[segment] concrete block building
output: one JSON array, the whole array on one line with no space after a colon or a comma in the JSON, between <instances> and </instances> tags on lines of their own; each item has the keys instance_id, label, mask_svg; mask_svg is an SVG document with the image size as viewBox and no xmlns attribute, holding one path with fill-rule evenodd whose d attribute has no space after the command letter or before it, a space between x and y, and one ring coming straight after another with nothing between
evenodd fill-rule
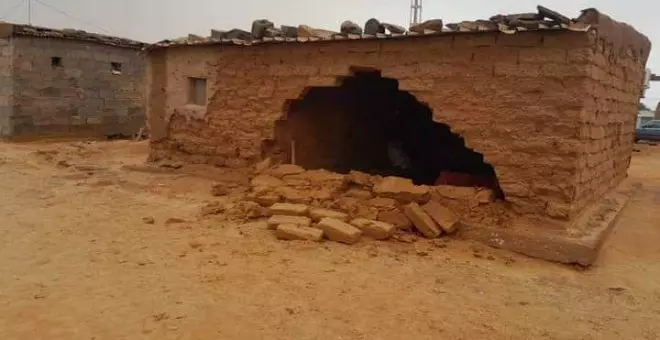
<instances>
[{"instance_id":1,"label":"concrete block building","mask_svg":"<svg viewBox=\"0 0 660 340\"><path fill-rule=\"evenodd\" d=\"M591 8L574 20L527 22L514 26L484 21L462 23L440 31L425 31L419 34L335 35L327 37L267 38L246 41L213 39L183 43L162 43L150 47L148 108L152 160L175 158L192 162L231 166L249 165L273 153L307 168L322 168L344 173L352 169L379 174L398 173L387 162L389 145L403 145L411 164L401 176L413 178L416 183L433 185L438 172L449 171L493 178L502 198L518 213L568 221L587 205L601 198L624 179L630 162L638 104L645 77L645 66L650 50L650 41L628 25L613 20Z\"/></svg>"},{"instance_id":2,"label":"concrete block building","mask_svg":"<svg viewBox=\"0 0 660 340\"><path fill-rule=\"evenodd\" d=\"M145 125L146 57L140 53L144 43L74 30L55 30L31 26L0 23L0 136L4 138L31 138L49 136L89 136L132 135Z\"/></svg>"}]
</instances>

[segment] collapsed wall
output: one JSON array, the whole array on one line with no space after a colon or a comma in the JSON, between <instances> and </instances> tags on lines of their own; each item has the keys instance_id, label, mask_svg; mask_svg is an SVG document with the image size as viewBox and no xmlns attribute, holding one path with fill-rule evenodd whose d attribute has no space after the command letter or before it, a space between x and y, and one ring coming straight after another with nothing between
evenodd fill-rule
<instances>
[{"instance_id":1,"label":"collapsed wall","mask_svg":"<svg viewBox=\"0 0 660 340\"><path fill-rule=\"evenodd\" d=\"M641 91L644 64L648 55L648 45L637 48L614 38L623 32L647 42L644 37L627 26L609 21L596 12L592 28L581 30L541 30L521 31L511 34L495 31L437 34L391 38L270 44L251 41L252 46L225 42L197 45L176 45L151 50L149 112L151 134L151 160L174 158L191 162L240 167L255 163L265 155L264 147L274 147L276 121L288 118L282 109L289 100L301 98L312 87L334 87L342 77L351 76L352 66L379 70L383 77L397 80L399 90L408 92L432 110L434 121L445 124L463 138L467 147L483 155L484 161L493 166L507 201L516 213L570 219L586 204L616 184L625 175L632 139L627 141L637 110L630 104ZM204 79L208 101L200 104L191 104L188 87L194 79ZM616 50L636 50L631 58L613 58L609 51Z\"/></svg>"}]
</instances>

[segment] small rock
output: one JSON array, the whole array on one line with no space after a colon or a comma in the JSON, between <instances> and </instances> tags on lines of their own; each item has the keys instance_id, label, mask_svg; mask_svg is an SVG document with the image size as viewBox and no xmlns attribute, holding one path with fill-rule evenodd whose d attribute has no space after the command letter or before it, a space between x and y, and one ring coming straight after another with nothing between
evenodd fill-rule
<instances>
[{"instance_id":1,"label":"small rock","mask_svg":"<svg viewBox=\"0 0 660 340\"><path fill-rule=\"evenodd\" d=\"M286 183L280 179L276 177L269 175L259 175L252 179L251 184L253 187L266 188L270 188L277 187L286 186Z\"/></svg>"},{"instance_id":2,"label":"small rock","mask_svg":"<svg viewBox=\"0 0 660 340\"><path fill-rule=\"evenodd\" d=\"M264 172L269 168L272 166L272 158L268 157L266 158L255 165L255 172L258 174L260 174Z\"/></svg>"},{"instance_id":3,"label":"small rock","mask_svg":"<svg viewBox=\"0 0 660 340\"><path fill-rule=\"evenodd\" d=\"M362 172L356 171L352 170L354 171L350 171L346 178L349 184L353 184L366 188L370 188L373 186L372 177L368 174Z\"/></svg>"},{"instance_id":4,"label":"small rock","mask_svg":"<svg viewBox=\"0 0 660 340\"><path fill-rule=\"evenodd\" d=\"M271 211L273 215L280 215L301 216L306 216L309 212L309 206L302 204L280 203L275 203L270 207L270 211Z\"/></svg>"},{"instance_id":5,"label":"small rock","mask_svg":"<svg viewBox=\"0 0 660 340\"><path fill-rule=\"evenodd\" d=\"M430 244L437 248L445 248L448 246L446 242L444 240L440 240L436 239L430 241Z\"/></svg>"},{"instance_id":6,"label":"small rock","mask_svg":"<svg viewBox=\"0 0 660 340\"><path fill-rule=\"evenodd\" d=\"M264 36L266 29L270 28L274 28L274 24L270 21L265 19L258 19L260 20L255 20L252 22L251 33L253 37L257 39L261 39Z\"/></svg>"},{"instance_id":7,"label":"small rock","mask_svg":"<svg viewBox=\"0 0 660 340\"><path fill-rule=\"evenodd\" d=\"M494 256L490 255L489 255L485 258L490 261L495 261L496 258Z\"/></svg>"},{"instance_id":8,"label":"small rock","mask_svg":"<svg viewBox=\"0 0 660 340\"><path fill-rule=\"evenodd\" d=\"M393 234L392 239L398 242L405 243L413 243L417 242L418 238L414 235L412 234L399 231L398 231Z\"/></svg>"},{"instance_id":9,"label":"small rock","mask_svg":"<svg viewBox=\"0 0 660 340\"><path fill-rule=\"evenodd\" d=\"M480 204L488 204L494 201L494 194L492 190L488 189L482 189L478 190L475 196L476 201Z\"/></svg>"},{"instance_id":10,"label":"small rock","mask_svg":"<svg viewBox=\"0 0 660 340\"><path fill-rule=\"evenodd\" d=\"M301 167L297 165L291 164L281 164L269 170L268 173L272 176L279 178L281 178L288 175L294 175L302 173L306 171Z\"/></svg>"},{"instance_id":11,"label":"small rock","mask_svg":"<svg viewBox=\"0 0 660 340\"><path fill-rule=\"evenodd\" d=\"M356 198L362 200L370 199L372 196L371 192L365 190L357 189L351 189L344 193L344 196L349 197Z\"/></svg>"},{"instance_id":12,"label":"small rock","mask_svg":"<svg viewBox=\"0 0 660 340\"><path fill-rule=\"evenodd\" d=\"M271 210L262 206L255 202L246 202L245 207L246 214L246 218L251 219L255 219L272 216Z\"/></svg>"},{"instance_id":13,"label":"small rock","mask_svg":"<svg viewBox=\"0 0 660 340\"><path fill-rule=\"evenodd\" d=\"M226 211L226 207L218 202L211 202L201 208L201 216L217 215L222 213Z\"/></svg>"},{"instance_id":14,"label":"small rock","mask_svg":"<svg viewBox=\"0 0 660 340\"><path fill-rule=\"evenodd\" d=\"M261 205L267 207L269 207L276 203L280 202L281 198L280 196L276 195L264 195L260 196L257 196L254 201Z\"/></svg>"},{"instance_id":15,"label":"small rock","mask_svg":"<svg viewBox=\"0 0 660 340\"><path fill-rule=\"evenodd\" d=\"M365 236L370 237L377 240L384 240L389 238L393 235L397 228L393 225L388 223L361 218L358 218L351 221L350 224L360 229Z\"/></svg>"},{"instance_id":16,"label":"small rock","mask_svg":"<svg viewBox=\"0 0 660 340\"><path fill-rule=\"evenodd\" d=\"M425 257L429 255L429 253L425 251L417 251L416 254L421 257Z\"/></svg>"},{"instance_id":17,"label":"small rock","mask_svg":"<svg viewBox=\"0 0 660 340\"><path fill-rule=\"evenodd\" d=\"M362 35L363 32L361 27L355 23L351 21L347 20L347 21L342 22L340 28L340 32L343 34L349 34Z\"/></svg>"},{"instance_id":18,"label":"small rock","mask_svg":"<svg viewBox=\"0 0 660 340\"><path fill-rule=\"evenodd\" d=\"M398 210L391 211L380 211L378 214L377 220L389 223L394 225L397 229L401 230L405 230L412 229L413 225L409 218L405 214Z\"/></svg>"},{"instance_id":19,"label":"small rock","mask_svg":"<svg viewBox=\"0 0 660 340\"><path fill-rule=\"evenodd\" d=\"M155 218L153 217L143 217L142 219L143 223L148 224L154 224L155 222Z\"/></svg>"},{"instance_id":20,"label":"small rock","mask_svg":"<svg viewBox=\"0 0 660 340\"><path fill-rule=\"evenodd\" d=\"M311 219L307 217L299 216L275 215L268 218L267 225L268 229L275 230L279 225L284 224L291 224L305 227L309 227L311 224Z\"/></svg>"},{"instance_id":21,"label":"small rock","mask_svg":"<svg viewBox=\"0 0 660 340\"><path fill-rule=\"evenodd\" d=\"M298 37L298 28L294 26L289 26L283 25L280 27L284 36L288 38L294 38Z\"/></svg>"},{"instance_id":22,"label":"small rock","mask_svg":"<svg viewBox=\"0 0 660 340\"><path fill-rule=\"evenodd\" d=\"M315 208L310 210L309 214L313 221L317 222L324 218L328 217L329 218L333 218L345 222L348 220L348 215L342 212L326 209Z\"/></svg>"},{"instance_id":23,"label":"small rock","mask_svg":"<svg viewBox=\"0 0 660 340\"><path fill-rule=\"evenodd\" d=\"M271 28L267 28L264 32L264 37L281 37L283 36L283 32L280 29L272 27Z\"/></svg>"},{"instance_id":24,"label":"small rock","mask_svg":"<svg viewBox=\"0 0 660 340\"><path fill-rule=\"evenodd\" d=\"M183 167L183 164L178 162L168 162L166 163L162 163L158 165L163 168L179 169Z\"/></svg>"},{"instance_id":25,"label":"small rock","mask_svg":"<svg viewBox=\"0 0 660 340\"><path fill-rule=\"evenodd\" d=\"M225 196L229 194L230 192L229 188L227 188L225 184L221 183L219 184L214 184L211 189L211 192L212 196L216 197Z\"/></svg>"},{"instance_id":26,"label":"small rock","mask_svg":"<svg viewBox=\"0 0 660 340\"><path fill-rule=\"evenodd\" d=\"M366 202L367 205L374 207L380 210L393 210L397 208L397 204L396 200L389 198L380 197L376 197L376 198L371 199Z\"/></svg>"},{"instance_id":27,"label":"small rock","mask_svg":"<svg viewBox=\"0 0 660 340\"><path fill-rule=\"evenodd\" d=\"M187 221L183 219L177 218L169 218L163 223L166 225L175 224L186 223Z\"/></svg>"},{"instance_id":28,"label":"small rock","mask_svg":"<svg viewBox=\"0 0 660 340\"><path fill-rule=\"evenodd\" d=\"M365 23L364 32L364 34L370 35L383 34L385 33L385 28L377 19L373 18L371 18Z\"/></svg>"},{"instance_id":29,"label":"small rock","mask_svg":"<svg viewBox=\"0 0 660 340\"><path fill-rule=\"evenodd\" d=\"M376 195L395 199L396 200L407 202L424 202L428 200L429 196L429 188L425 186L418 186L413 184L412 180L404 178L390 176L382 179L374 185L373 191Z\"/></svg>"},{"instance_id":30,"label":"small rock","mask_svg":"<svg viewBox=\"0 0 660 340\"><path fill-rule=\"evenodd\" d=\"M336 219L330 218L324 218L318 223L317 228L323 230L325 237L332 241L348 244L353 244L359 241L362 234L361 230L351 225Z\"/></svg>"},{"instance_id":31,"label":"small rock","mask_svg":"<svg viewBox=\"0 0 660 340\"><path fill-rule=\"evenodd\" d=\"M314 241L318 242L322 240L323 235L323 231L319 229L292 224L282 224L277 227L275 231L275 235L278 239L285 240L293 240Z\"/></svg>"},{"instance_id":32,"label":"small rock","mask_svg":"<svg viewBox=\"0 0 660 340\"><path fill-rule=\"evenodd\" d=\"M189 245L192 249L196 249L201 248L203 244L201 242L195 241L191 241L190 240Z\"/></svg>"}]
</instances>

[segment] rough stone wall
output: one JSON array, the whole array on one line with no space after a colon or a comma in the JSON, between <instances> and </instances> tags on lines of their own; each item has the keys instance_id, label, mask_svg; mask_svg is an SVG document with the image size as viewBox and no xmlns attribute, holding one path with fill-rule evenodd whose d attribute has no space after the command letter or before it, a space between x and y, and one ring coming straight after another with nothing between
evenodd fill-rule
<instances>
[{"instance_id":1,"label":"rough stone wall","mask_svg":"<svg viewBox=\"0 0 660 340\"><path fill-rule=\"evenodd\" d=\"M13 37L13 79L14 93L13 112L10 118L12 137L18 138L56 135L97 136L119 134L130 135L136 132L144 125L146 116L145 100L146 86L146 59L138 50L67 40L49 39L29 37ZM111 63L121 63L121 74L113 74ZM60 57L62 66L52 66L51 57Z\"/></svg>"},{"instance_id":2,"label":"rough stone wall","mask_svg":"<svg viewBox=\"0 0 660 340\"><path fill-rule=\"evenodd\" d=\"M12 113L13 91L13 85L11 80L12 74L12 48L11 41L7 38L0 37L0 137L8 136L11 132L11 127L9 123L9 118Z\"/></svg>"},{"instance_id":3,"label":"rough stone wall","mask_svg":"<svg viewBox=\"0 0 660 340\"><path fill-rule=\"evenodd\" d=\"M646 64L650 50L650 41L629 26L614 21L602 14L588 21L598 28L591 36L593 46L584 49L578 62L587 66L590 70L585 100L585 109L581 118L583 145L579 155L580 173L576 204L580 208L597 199L616 186L626 177L633 147L639 100L642 93Z\"/></svg>"},{"instance_id":4,"label":"rough stone wall","mask_svg":"<svg viewBox=\"0 0 660 340\"><path fill-rule=\"evenodd\" d=\"M521 32L511 35L488 32L402 39L252 46L178 47L152 52L152 63L166 59L168 77L164 85L162 81L151 83L152 98L166 86L167 96L150 105L152 126L159 125L164 129L152 135L152 160L173 157L230 166L248 164L260 158L263 140L273 138L275 121L282 118L284 102L299 97L308 86L334 86L338 77L350 75L349 66L373 67L381 70L383 77L398 79L400 89L409 91L433 110L435 120L446 124L465 138L467 146L483 154L486 162L494 166L507 199L515 210L524 214L537 214L569 219L575 212L580 165L579 150L582 145L580 119L587 108L584 100L590 75L587 65L574 62L591 43L588 33L563 31L546 32ZM208 77L209 101L207 107L188 108L185 99L186 77L201 75Z\"/></svg>"}]
</instances>

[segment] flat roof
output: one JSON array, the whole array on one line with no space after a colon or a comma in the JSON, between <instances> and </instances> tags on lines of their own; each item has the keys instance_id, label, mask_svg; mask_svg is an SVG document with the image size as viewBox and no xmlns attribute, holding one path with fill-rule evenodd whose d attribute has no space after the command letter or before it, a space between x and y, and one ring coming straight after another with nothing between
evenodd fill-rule
<instances>
[{"instance_id":1,"label":"flat roof","mask_svg":"<svg viewBox=\"0 0 660 340\"><path fill-rule=\"evenodd\" d=\"M119 47L137 49L142 49L149 44L133 40L106 35L88 32L83 30L69 29L55 29L29 25L0 22L0 37L7 37L11 36L18 37L30 37L69 40Z\"/></svg>"}]
</instances>

